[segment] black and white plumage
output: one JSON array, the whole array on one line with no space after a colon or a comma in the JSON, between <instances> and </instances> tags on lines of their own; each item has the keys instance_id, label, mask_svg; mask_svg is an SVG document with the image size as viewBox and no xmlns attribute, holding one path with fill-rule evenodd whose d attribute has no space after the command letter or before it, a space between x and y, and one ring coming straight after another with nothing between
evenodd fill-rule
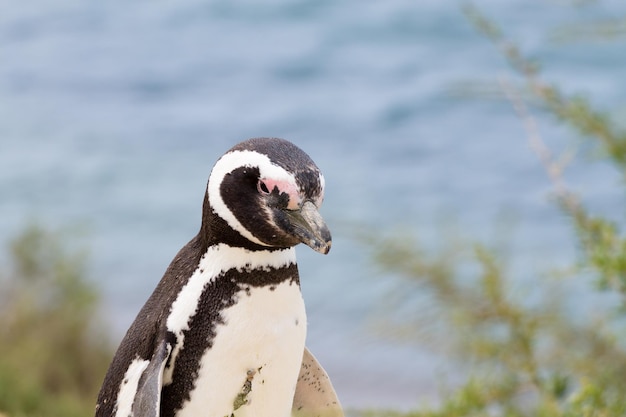
<instances>
[{"instance_id":1,"label":"black and white plumage","mask_svg":"<svg viewBox=\"0 0 626 417\"><path fill-rule=\"evenodd\" d=\"M235 146L219 159L211 172L204 200L202 224L199 233L176 255L156 288L127 332L109 368L98 398L96 417L137 417L234 417L343 416L336 394L324 370L305 347L306 315L300 289L294 246L302 242L321 253L327 253L331 245L331 234L317 211L323 200L324 178L308 155L291 143L280 139L259 138L246 141Z\"/></svg>"}]
</instances>

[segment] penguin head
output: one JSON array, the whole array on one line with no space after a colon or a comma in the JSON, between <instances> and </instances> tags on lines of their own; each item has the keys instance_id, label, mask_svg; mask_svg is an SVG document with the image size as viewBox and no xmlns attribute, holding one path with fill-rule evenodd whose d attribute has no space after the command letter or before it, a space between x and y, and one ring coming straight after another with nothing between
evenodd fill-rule
<instances>
[{"instance_id":1,"label":"penguin head","mask_svg":"<svg viewBox=\"0 0 626 417\"><path fill-rule=\"evenodd\" d=\"M218 160L211 173L207 188L206 201L212 213L227 223L230 228L252 243L265 247L287 248L303 243L325 255L331 248L331 236L329 230L318 211L322 203L324 195L324 179L319 169L306 153L286 140L274 138L255 138L243 142L233 147Z\"/></svg>"}]
</instances>

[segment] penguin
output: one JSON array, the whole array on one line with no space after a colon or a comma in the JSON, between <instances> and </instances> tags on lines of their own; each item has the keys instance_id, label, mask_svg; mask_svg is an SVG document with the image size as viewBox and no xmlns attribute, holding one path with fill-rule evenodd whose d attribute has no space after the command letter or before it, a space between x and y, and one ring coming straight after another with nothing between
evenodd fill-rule
<instances>
[{"instance_id":1,"label":"penguin","mask_svg":"<svg viewBox=\"0 0 626 417\"><path fill-rule=\"evenodd\" d=\"M343 417L343 411L327 373L305 346L306 318L294 247L301 242L322 254L327 254L331 246L331 234L319 212L324 196L325 178L310 157L291 142L276 138L254 138L237 144L218 159L210 174L204 197L200 231L175 256L164 275L128 330L110 364L97 399L95 417Z\"/></svg>"}]
</instances>

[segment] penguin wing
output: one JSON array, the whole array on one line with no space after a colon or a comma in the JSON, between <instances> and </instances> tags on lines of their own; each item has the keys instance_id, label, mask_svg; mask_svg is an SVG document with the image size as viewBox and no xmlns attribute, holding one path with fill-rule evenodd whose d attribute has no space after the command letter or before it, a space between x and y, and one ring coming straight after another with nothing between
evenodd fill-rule
<instances>
[{"instance_id":1,"label":"penguin wing","mask_svg":"<svg viewBox=\"0 0 626 417\"><path fill-rule=\"evenodd\" d=\"M139 381L137 390L132 405L133 416L140 417L159 417L160 411L160 403L163 375L164 369L172 349L172 345L163 339L156 349L149 363L143 373Z\"/></svg>"},{"instance_id":2,"label":"penguin wing","mask_svg":"<svg viewBox=\"0 0 626 417\"><path fill-rule=\"evenodd\" d=\"M296 387L292 408L292 417L343 417L344 415L336 393L326 372L309 350L305 346L301 368Z\"/></svg>"}]
</instances>

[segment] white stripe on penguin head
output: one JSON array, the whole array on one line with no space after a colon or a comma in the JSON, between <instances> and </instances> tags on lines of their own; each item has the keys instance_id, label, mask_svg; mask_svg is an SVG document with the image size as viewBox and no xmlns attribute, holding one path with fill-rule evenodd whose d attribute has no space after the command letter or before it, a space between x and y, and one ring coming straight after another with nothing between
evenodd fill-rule
<instances>
[{"instance_id":1,"label":"white stripe on penguin head","mask_svg":"<svg viewBox=\"0 0 626 417\"><path fill-rule=\"evenodd\" d=\"M254 151L244 150L242 151L234 151L227 153L220 158L215 165L210 175L207 189L211 207L217 215L226 221L230 227L252 242L265 246L270 246L257 238L247 229L242 225L225 203L221 195L220 189L222 182L226 175L241 167L258 168L260 172L260 178L271 178L277 180L289 182L293 187L297 188L295 177L283 168L275 164L265 155Z\"/></svg>"}]
</instances>

